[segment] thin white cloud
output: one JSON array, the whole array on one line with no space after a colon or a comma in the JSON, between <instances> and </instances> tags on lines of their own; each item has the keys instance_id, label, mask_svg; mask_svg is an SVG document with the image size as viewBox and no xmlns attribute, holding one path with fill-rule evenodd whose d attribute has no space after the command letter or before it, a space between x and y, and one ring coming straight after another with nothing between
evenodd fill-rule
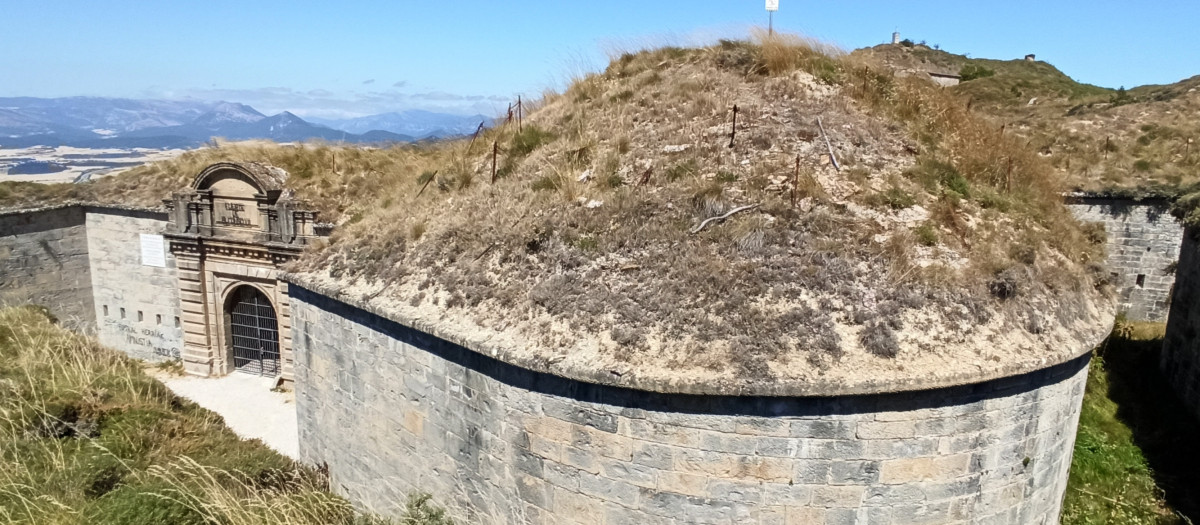
<instances>
[{"instance_id":1,"label":"thin white cloud","mask_svg":"<svg viewBox=\"0 0 1200 525\"><path fill-rule=\"evenodd\" d=\"M323 89L300 91L282 87L265 87L256 89L205 88L166 91L158 90L146 94L151 98L190 99L237 102L247 104L267 115L288 111L301 116L334 119L348 118L413 109L419 109L447 113L497 115L502 111L509 97L477 94L462 94L439 91L409 93L396 89L377 91L338 93Z\"/></svg>"}]
</instances>

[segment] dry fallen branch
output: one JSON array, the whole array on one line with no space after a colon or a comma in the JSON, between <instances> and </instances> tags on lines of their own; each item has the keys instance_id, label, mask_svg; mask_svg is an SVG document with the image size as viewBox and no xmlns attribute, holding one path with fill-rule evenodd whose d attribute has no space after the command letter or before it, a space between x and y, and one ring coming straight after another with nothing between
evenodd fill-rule
<instances>
[{"instance_id":1,"label":"dry fallen branch","mask_svg":"<svg viewBox=\"0 0 1200 525\"><path fill-rule=\"evenodd\" d=\"M760 204L754 204L736 208L723 215L706 219L688 233L694 234L700 232L712 222L720 221L724 220L737 213L760 207Z\"/></svg>"},{"instance_id":2,"label":"dry fallen branch","mask_svg":"<svg viewBox=\"0 0 1200 525\"><path fill-rule=\"evenodd\" d=\"M833 150L827 133L823 125L821 118L818 115L817 121L827 147L828 153L833 165L837 171L840 171L840 165L837 160Z\"/></svg>"}]
</instances>

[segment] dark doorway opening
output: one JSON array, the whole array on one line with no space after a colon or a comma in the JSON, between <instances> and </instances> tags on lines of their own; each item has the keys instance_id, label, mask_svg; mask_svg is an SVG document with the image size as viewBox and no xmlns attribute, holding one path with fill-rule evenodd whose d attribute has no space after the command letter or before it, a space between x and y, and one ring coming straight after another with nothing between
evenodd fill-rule
<instances>
[{"instance_id":1,"label":"dark doorway opening","mask_svg":"<svg viewBox=\"0 0 1200 525\"><path fill-rule=\"evenodd\" d=\"M241 286L232 293L226 303L228 338L235 370L246 373L268 377L278 376L280 372L280 355L278 337L278 324L275 310L266 296L259 290L251 286Z\"/></svg>"}]
</instances>

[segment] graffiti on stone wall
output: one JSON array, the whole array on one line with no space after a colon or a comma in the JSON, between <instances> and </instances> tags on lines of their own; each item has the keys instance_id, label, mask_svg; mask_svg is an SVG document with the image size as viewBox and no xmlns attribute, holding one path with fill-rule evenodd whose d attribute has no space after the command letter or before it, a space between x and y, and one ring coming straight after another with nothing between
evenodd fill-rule
<instances>
[{"instance_id":1,"label":"graffiti on stone wall","mask_svg":"<svg viewBox=\"0 0 1200 525\"><path fill-rule=\"evenodd\" d=\"M130 347L140 347L157 356L172 359L179 359L181 355L178 342L170 340L161 330L146 328L138 328L123 320L107 319L105 324L118 333L124 343Z\"/></svg>"}]
</instances>

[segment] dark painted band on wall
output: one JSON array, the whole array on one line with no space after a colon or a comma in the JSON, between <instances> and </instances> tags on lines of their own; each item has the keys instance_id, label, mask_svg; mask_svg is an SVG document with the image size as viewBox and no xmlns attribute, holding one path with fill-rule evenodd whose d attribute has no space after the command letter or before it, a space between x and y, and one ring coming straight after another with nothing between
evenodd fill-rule
<instances>
[{"instance_id":1,"label":"dark painted band on wall","mask_svg":"<svg viewBox=\"0 0 1200 525\"><path fill-rule=\"evenodd\" d=\"M542 394L636 410L693 414L774 417L797 417L913 410L967 404L987 399L1018 395L1068 379L1087 366L1091 357L1090 352L1062 363L1031 372L972 384L901 393L856 394L833 397L811 396L776 397L771 396L709 395L652 392L617 386L584 382L522 367L490 357L306 288L302 284L292 283L289 288L290 298L297 303L306 303L341 318L352 320L405 344L510 386ZM300 332L304 323L296 323L293 328ZM296 333L295 338L306 338L308 334ZM311 351L312 345L305 341L303 347Z\"/></svg>"}]
</instances>

